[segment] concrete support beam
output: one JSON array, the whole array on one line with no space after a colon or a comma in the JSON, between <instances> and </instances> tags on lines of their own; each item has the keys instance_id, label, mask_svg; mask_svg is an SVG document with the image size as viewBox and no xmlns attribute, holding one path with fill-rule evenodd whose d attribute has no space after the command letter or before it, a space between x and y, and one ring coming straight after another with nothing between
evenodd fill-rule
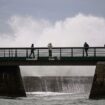
<instances>
[{"instance_id":1,"label":"concrete support beam","mask_svg":"<svg viewBox=\"0 0 105 105\"><path fill-rule=\"evenodd\" d=\"M22 80L19 66L0 66L0 96L9 97L25 97L26 95Z\"/></svg>"},{"instance_id":2,"label":"concrete support beam","mask_svg":"<svg viewBox=\"0 0 105 105\"><path fill-rule=\"evenodd\" d=\"M105 62L98 62L96 66L95 74L93 80L93 82L90 94L89 98L92 99L100 99L104 98L105 100Z\"/></svg>"}]
</instances>

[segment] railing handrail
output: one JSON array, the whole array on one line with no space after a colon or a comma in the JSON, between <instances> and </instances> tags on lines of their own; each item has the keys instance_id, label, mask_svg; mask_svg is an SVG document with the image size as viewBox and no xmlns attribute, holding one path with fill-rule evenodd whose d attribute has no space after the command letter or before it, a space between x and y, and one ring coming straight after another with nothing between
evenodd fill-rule
<instances>
[{"instance_id":1,"label":"railing handrail","mask_svg":"<svg viewBox=\"0 0 105 105\"><path fill-rule=\"evenodd\" d=\"M52 49L84 49L84 47L52 47ZM31 49L31 47L0 47L0 49ZM89 47L89 49L95 49L93 48L98 49L104 49L105 47ZM48 49L48 47L34 47L34 49Z\"/></svg>"}]
</instances>

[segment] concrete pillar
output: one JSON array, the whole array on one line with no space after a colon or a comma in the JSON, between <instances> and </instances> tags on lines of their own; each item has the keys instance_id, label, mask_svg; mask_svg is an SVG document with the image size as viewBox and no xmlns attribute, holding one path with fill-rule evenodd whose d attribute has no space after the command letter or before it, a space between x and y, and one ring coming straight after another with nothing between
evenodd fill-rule
<instances>
[{"instance_id":1,"label":"concrete pillar","mask_svg":"<svg viewBox=\"0 0 105 105\"><path fill-rule=\"evenodd\" d=\"M95 74L93 80L93 82L90 94L89 98L92 99L100 99L104 98L105 100L105 62L98 62L96 66Z\"/></svg>"},{"instance_id":2,"label":"concrete pillar","mask_svg":"<svg viewBox=\"0 0 105 105\"><path fill-rule=\"evenodd\" d=\"M15 97L25 97L26 95L22 80L19 66L0 66L0 96Z\"/></svg>"}]
</instances>

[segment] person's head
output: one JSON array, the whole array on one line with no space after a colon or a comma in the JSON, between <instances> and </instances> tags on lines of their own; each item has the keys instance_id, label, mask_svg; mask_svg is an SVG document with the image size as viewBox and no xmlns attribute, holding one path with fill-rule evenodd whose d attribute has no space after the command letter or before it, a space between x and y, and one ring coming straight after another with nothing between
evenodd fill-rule
<instances>
[{"instance_id":1,"label":"person's head","mask_svg":"<svg viewBox=\"0 0 105 105\"><path fill-rule=\"evenodd\" d=\"M51 46L53 44L49 43L47 44Z\"/></svg>"},{"instance_id":2,"label":"person's head","mask_svg":"<svg viewBox=\"0 0 105 105\"><path fill-rule=\"evenodd\" d=\"M50 44L49 42L48 47L51 48L52 46L51 42Z\"/></svg>"}]
</instances>

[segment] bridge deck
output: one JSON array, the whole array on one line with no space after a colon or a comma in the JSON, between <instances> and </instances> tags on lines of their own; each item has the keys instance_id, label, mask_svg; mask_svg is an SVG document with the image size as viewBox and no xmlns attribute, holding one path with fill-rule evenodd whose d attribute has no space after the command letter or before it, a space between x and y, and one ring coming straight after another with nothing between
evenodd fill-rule
<instances>
[{"instance_id":1,"label":"bridge deck","mask_svg":"<svg viewBox=\"0 0 105 105\"><path fill-rule=\"evenodd\" d=\"M46 47L38 47L34 48L35 59L32 54L32 56L30 56L31 50L31 48L0 48L0 65L97 65L95 64L99 61L105 61L105 47L90 47L88 51L88 56L86 56L85 52L83 47L56 47L52 48L52 57L49 57L49 49Z\"/></svg>"}]
</instances>

